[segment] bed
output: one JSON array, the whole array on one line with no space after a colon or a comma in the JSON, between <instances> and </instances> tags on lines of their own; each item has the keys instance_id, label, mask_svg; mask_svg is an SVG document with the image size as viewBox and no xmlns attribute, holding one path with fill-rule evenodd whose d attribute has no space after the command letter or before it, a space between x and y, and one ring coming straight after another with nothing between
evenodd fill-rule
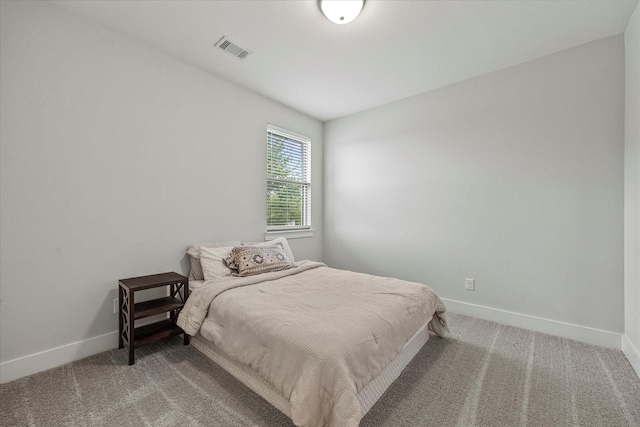
<instances>
[{"instance_id":1,"label":"bed","mask_svg":"<svg viewBox=\"0 0 640 427\"><path fill-rule=\"evenodd\" d=\"M191 343L199 350L290 418L297 426L320 427L355 427L431 336L430 332L442 337L446 330L445 307L433 290L423 284L330 268L323 263L306 260L295 262L286 239L242 246L238 241L195 245L188 250L192 265L190 276L191 293L178 318L178 325L193 338Z\"/></svg>"}]
</instances>

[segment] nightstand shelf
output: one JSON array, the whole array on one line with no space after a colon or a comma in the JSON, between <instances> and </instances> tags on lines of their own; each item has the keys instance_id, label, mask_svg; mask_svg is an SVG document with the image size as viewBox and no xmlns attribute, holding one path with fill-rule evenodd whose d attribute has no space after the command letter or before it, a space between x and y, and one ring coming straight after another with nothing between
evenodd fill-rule
<instances>
[{"instance_id":1,"label":"nightstand shelf","mask_svg":"<svg viewBox=\"0 0 640 427\"><path fill-rule=\"evenodd\" d=\"M184 345L189 345L189 336L180 328L176 324L178 315L189 295L189 287L188 278L173 272L158 274L119 280L119 348L129 347L129 365L133 365L135 361L134 351L136 347L181 334L184 336ZM136 292L155 288L169 286L169 296L137 303L135 301ZM138 327L134 326L136 320L162 314L168 312L169 318Z\"/></svg>"},{"instance_id":2,"label":"nightstand shelf","mask_svg":"<svg viewBox=\"0 0 640 427\"><path fill-rule=\"evenodd\" d=\"M135 328L135 347L139 347L143 345L163 339L178 335L183 333L182 329L178 327L169 319L158 322Z\"/></svg>"},{"instance_id":3,"label":"nightstand shelf","mask_svg":"<svg viewBox=\"0 0 640 427\"><path fill-rule=\"evenodd\" d=\"M155 315L164 313L173 310L180 309L185 305L182 301L173 297L166 297L157 299L134 304L134 318L137 319L148 317Z\"/></svg>"}]
</instances>

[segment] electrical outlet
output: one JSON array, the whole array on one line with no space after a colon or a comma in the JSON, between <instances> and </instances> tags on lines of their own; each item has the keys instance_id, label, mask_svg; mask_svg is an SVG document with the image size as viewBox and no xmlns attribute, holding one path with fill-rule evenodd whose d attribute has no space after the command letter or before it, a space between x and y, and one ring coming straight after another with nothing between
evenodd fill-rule
<instances>
[{"instance_id":1,"label":"electrical outlet","mask_svg":"<svg viewBox=\"0 0 640 427\"><path fill-rule=\"evenodd\" d=\"M118 313L118 308L119 302L118 298L115 298L113 301L113 313L116 314Z\"/></svg>"},{"instance_id":2,"label":"electrical outlet","mask_svg":"<svg viewBox=\"0 0 640 427\"><path fill-rule=\"evenodd\" d=\"M475 289L475 281L474 279L466 278L465 281L465 289L468 290L474 291Z\"/></svg>"}]
</instances>

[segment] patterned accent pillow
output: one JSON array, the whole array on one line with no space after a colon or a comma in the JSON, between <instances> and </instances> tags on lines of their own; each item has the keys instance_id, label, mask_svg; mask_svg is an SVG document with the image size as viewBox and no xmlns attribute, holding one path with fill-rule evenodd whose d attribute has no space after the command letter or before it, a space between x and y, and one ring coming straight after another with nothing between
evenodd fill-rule
<instances>
[{"instance_id":1,"label":"patterned accent pillow","mask_svg":"<svg viewBox=\"0 0 640 427\"><path fill-rule=\"evenodd\" d=\"M281 246L284 251L285 255L288 257L291 262L295 262L294 257L287 240L283 237L275 238L277 239L262 242L242 243L243 246L258 246L262 247L267 246L273 246L277 245ZM231 245L234 246L240 246L238 245Z\"/></svg>"},{"instance_id":2,"label":"patterned accent pillow","mask_svg":"<svg viewBox=\"0 0 640 427\"><path fill-rule=\"evenodd\" d=\"M263 273L284 270L295 266L286 255L280 245L272 246L241 246L232 248L230 256L224 260L231 271L231 275L241 277L255 275Z\"/></svg>"}]
</instances>

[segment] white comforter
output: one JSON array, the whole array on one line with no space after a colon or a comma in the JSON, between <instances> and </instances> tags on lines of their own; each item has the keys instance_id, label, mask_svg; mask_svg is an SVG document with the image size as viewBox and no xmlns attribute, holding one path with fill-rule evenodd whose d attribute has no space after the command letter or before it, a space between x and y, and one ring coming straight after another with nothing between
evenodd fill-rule
<instances>
[{"instance_id":1,"label":"white comforter","mask_svg":"<svg viewBox=\"0 0 640 427\"><path fill-rule=\"evenodd\" d=\"M200 333L215 344L227 357L252 369L291 403L291 418L297 426L322 427L356 427L362 417L357 394L393 360L418 328L428 321L430 329L440 336L444 336L445 320L445 306L429 287L422 284L334 269L317 262L301 261L292 269L247 277L208 281L191 294L178 319L178 325L190 335Z\"/></svg>"}]
</instances>

